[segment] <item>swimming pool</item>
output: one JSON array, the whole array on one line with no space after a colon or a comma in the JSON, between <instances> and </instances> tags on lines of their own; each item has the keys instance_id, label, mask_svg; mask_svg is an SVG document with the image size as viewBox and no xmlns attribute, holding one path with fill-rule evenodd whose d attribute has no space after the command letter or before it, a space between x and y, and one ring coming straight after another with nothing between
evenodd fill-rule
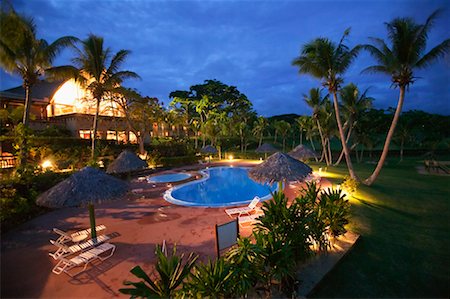
<instances>
[{"instance_id":1,"label":"swimming pool","mask_svg":"<svg viewBox=\"0 0 450 299\"><path fill-rule=\"evenodd\" d=\"M191 177L191 174L185 173L171 173L173 174L168 174L153 176L147 178L147 181L150 183L164 183L181 181L187 179Z\"/></svg>"},{"instance_id":2,"label":"swimming pool","mask_svg":"<svg viewBox=\"0 0 450 299\"><path fill-rule=\"evenodd\" d=\"M271 198L270 192L276 191L276 184L272 186L265 184L260 184L255 182L248 177L248 168L238 167L216 167L208 169L202 171L204 178L200 180L191 182L177 186L166 191L164 198L168 201L175 204L188 206L211 207L220 207L238 205L242 205L250 202L256 195L263 200Z\"/></svg>"}]
</instances>

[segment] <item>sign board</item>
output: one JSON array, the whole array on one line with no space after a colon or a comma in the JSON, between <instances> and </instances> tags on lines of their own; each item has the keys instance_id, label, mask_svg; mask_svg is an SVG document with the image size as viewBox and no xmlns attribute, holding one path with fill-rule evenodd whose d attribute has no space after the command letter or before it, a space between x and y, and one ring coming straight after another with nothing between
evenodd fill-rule
<instances>
[{"instance_id":1,"label":"sign board","mask_svg":"<svg viewBox=\"0 0 450 299\"><path fill-rule=\"evenodd\" d=\"M221 251L234 245L237 244L237 240L239 237L239 230L238 219L223 224L217 225L217 223L215 227L216 233L216 247L218 258L220 255L220 251Z\"/></svg>"}]
</instances>

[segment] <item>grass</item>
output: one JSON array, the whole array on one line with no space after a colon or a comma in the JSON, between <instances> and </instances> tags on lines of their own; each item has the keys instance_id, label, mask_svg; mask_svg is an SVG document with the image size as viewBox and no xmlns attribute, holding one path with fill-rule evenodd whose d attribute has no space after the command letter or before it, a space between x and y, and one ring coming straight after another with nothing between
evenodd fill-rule
<instances>
[{"instance_id":1,"label":"grass","mask_svg":"<svg viewBox=\"0 0 450 299\"><path fill-rule=\"evenodd\" d=\"M371 187L361 185L358 191L350 200L352 204L352 223L350 229L362 235L360 242L354 248L325 279L312 296L316 298L325 297L421 297L437 297L448 298L450 294L450 197L450 177L418 174L415 167L420 165L420 158L407 158L400 164L397 159L389 160L375 184ZM356 164L357 173L363 178L367 177L375 166L371 164ZM342 177L347 173L345 162L338 167L330 167L328 171ZM334 177L329 179L338 185L343 179Z\"/></svg>"}]
</instances>

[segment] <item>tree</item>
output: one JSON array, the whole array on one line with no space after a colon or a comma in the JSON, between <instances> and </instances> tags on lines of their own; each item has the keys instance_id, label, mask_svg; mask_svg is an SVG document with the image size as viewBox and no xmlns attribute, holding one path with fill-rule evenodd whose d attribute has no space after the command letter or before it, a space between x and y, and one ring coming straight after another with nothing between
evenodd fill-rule
<instances>
[{"instance_id":1,"label":"tree","mask_svg":"<svg viewBox=\"0 0 450 299\"><path fill-rule=\"evenodd\" d=\"M299 135L299 139L300 144L303 144L303 133L305 132L308 125L309 117L307 116L301 116L296 119L296 123L299 129L300 134Z\"/></svg>"},{"instance_id":2,"label":"tree","mask_svg":"<svg viewBox=\"0 0 450 299\"><path fill-rule=\"evenodd\" d=\"M23 116L23 125L28 126L31 103L31 89L42 75L51 68L53 61L59 52L65 47L71 44L76 38L68 36L62 37L50 44L45 39L38 39L36 35L37 31L33 18L31 18L17 14L12 8L8 12L2 8L0 12L0 66L7 72L21 76L23 81L23 86L25 90L25 106Z\"/></svg>"},{"instance_id":3,"label":"tree","mask_svg":"<svg viewBox=\"0 0 450 299\"><path fill-rule=\"evenodd\" d=\"M259 137L259 145L257 146L261 146L264 135L264 131L266 130L268 126L268 122L266 118L260 115L254 123L252 132L254 135Z\"/></svg>"},{"instance_id":4,"label":"tree","mask_svg":"<svg viewBox=\"0 0 450 299\"><path fill-rule=\"evenodd\" d=\"M145 141L151 131L152 131L154 123L160 121L162 117L163 110L157 98L147 97L142 97L141 94L134 90L125 88L121 88L119 93L115 93L112 98L117 103L124 113L126 119L130 130L134 133L137 138L139 146L139 151L141 155L145 155L146 153L144 146Z\"/></svg>"},{"instance_id":5,"label":"tree","mask_svg":"<svg viewBox=\"0 0 450 299\"><path fill-rule=\"evenodd\" d=\"M378 38L371 38L373 44L367 44L362 46L375 58L378 64L367 68L362 72L379 72L391 76L392 84L395 88L399 87L399 97L396 110L390 127L386 137L382 153L375 169L371 175L363 182L367 185L372 185L378 176L383 166L389 151L389 146L394 134L395 129L403 107L405 93L417 78L414 75L414 71L418 69L424 69L449 52L450 46L450 39L445 40L426 53L425 52L427 43L428 35L434 23L441 11L437 10L430 15L424 24L417 24L412 18L397 18L386 24L390 46L382 39Z\"/></svg>"},{"instance_id":6,"label":"tree","mask_svg":"<svg viewBox=\"0 0 450 299\"><path fill-rule=\"evenodd\" d=\"M337 94L343 81L342 76L356 57L360 49L358 46L350 49L343 43L351 30L346 29L340 41L337 45L328 39L324 38L318 38L303 46L300 56L294 59L292 64L299 67L299 74L309 74L322 80L322 84L326 87L333 98L336 119L340 137L346 160L349 173L352 178L357 179L356 173L354 171L349 151L345 139L343 128L341 123L339 106Z\"/></svg>"},{"instance_id":7,"label":"tree","mask_svg":"<svg viewBox=\"0 0 450 299\"><path fill-rule=\"evenodd\" d=\"M98 119L100 108L100 104L108 93L120 93L120 86L125 78L140 78L136 73L129 71L120 71L120 68L130 53L128 50L120 50L112 56L111 49L104 47L104 41L102 37L91 34L83 41L77 40L81 45L80 49L74 45L77 56L71 60L75 66L63 66L54 68L50 74L54 78L73 78L89 91L96 104L96 110L93 123L93 127L91 153L91 158L95 159L95 141L97 137Z\"/></svg>"},{"instance_id":8,"label":"tree","mask_svg":"<svg viewBox=\"0 0 450 299\"><path fill-rule=\"evenodd\" d=\"M73 37L61 37L49 45L46 40L37 38L36 33L37 30L33 19L28 17L17 14L11 6L8 11L3 5L0 11L0 65L2 69L9 73L16 74L22 78L25 91L25 102L22 120L24 126L28 128L32 96L31 92L33 87L42 75L51 68L53 60L61 50L76 39ZM25 169L27 158L28 153L27 138L22 138L22 143L19 147L20 149L19 169Z\"/></svg>"},{"instance_id":9,"label":"tree","mask_svg":"<svg viewBox=\"0 0 450 299\"><path fill-rule=\"evenodd\" d=\"M287 134L288 134L291 127L289 123L283 120L279 121L275 121L274 125L276 132L282 136L283 144L283 151L285 151L285 145Z\"/></svg>"},{"instance_id":10,"label":"tree","mask_svg":"<svg viewBox=\"0 0 450 299\"><path fill-rule=\"evenodd\" d=\"M340 92L341 103L343 115L346 120L344 124L344 131L346 131L346 143L348 143L352 135L354 127L358 119L361 114L372 106L373 98L367 96L368 88L361 94L358 88L355 84L351 83L342 88ZM340 162L344 154L343 150L335 164L336 167Z\"/></svg>"},{"instance_id":11,"label":"tree","mask_svg":"<svg viewBox=\"0 0 450 299\"><path fill-rule=\"evenodd\" d=\"M305 103L313 109L312 118L316 122L319 133L321 139L322 149L322 157L326 157L325 158L327 165L330 165L329 159L326 154L326 141L324 138L320 121L320 113L323 109L324 104L328 101L328 95L322 98L321 92L319 88L311 88L309 94L309 95L304 94L303 96Z\"/></svg>"}]
</instances>

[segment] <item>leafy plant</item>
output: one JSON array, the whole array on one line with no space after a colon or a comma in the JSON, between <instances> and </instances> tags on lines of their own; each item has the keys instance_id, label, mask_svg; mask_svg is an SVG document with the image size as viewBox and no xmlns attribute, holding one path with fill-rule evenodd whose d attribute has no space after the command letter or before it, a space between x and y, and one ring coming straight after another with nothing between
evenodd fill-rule
<instances>
[{"instance_id":1,"label":"leafy plant","mask_svg":"<svg viewBox=\"0 0 450 299\"><path fill-rule=\"evenodd\" d=\"M234 280L235 281L234 290L235 295L245 296L252 287L256 285L261 276L258 265L260 261L261 248L257 244L252 244L249 238L239 238L236 247L234 247L228 251L225 257L225 261L229 263Z\"/></svg>"},{"instance_id":2,"label":"leafy plant","mask_svg":"<svg viewBox=\"0 0 450 299\"><path fill-rule=\"evenodd\" d=\"M359 182L356 180L348 176L345 176L344 180L341 185L342 189L350 194L352 194L357 191L358 185L359 187Z\"/></svg>"},{"instance_id":3,"label":"leafy plant","mask_svg":"<svg viewBox=\"0 0 450 299\"><path fill-rule=\"evenodd\" d=\"M188 297L198 298L202 298L206 297L211 298L228 298L233 296L235 283L233 280L233 274L231 266L222 257L214 261L209 260L206 264L196 265L192 272L190 281L184 285L183 294Z\"/></svg>"},{"instance_id":4,"label":"leafy plant","mask_svg":"<svg viewBox=\"0 0 450 299\"><path fill-rule=\"evenodd\" d=\"M164 253L159 245L156 245L155 253L157 258L156 271L158 273L158 277L154 280L151 279L140 266L134 267L130 272L142 281L136 282L125 281L124 285L133 287L129 288L123 288L118 291L124 294L131 295L131 298L141 297L150 298L174 298L178 288L183 282L190 272L198 258L198 255L190 254L184 264L184 254L177 256L176 244L173 248L172 254L170 257Z\"/></svg>"},{"instance_id":5,"label":"leafy plant","mask_svg":"<svg viewBox=\"0 0 450 299\"><path fill-rule=\"evenodd\" d=\"M349 224L350 207L350 203L345 198L345 196L340 189L334 190L330 188L322 192L320 197L319 204L322 208L324 212L324 220L329 230L330 236L336 237L343 234L347 232L345 225Z\"/></svg>"}]
</instances>

